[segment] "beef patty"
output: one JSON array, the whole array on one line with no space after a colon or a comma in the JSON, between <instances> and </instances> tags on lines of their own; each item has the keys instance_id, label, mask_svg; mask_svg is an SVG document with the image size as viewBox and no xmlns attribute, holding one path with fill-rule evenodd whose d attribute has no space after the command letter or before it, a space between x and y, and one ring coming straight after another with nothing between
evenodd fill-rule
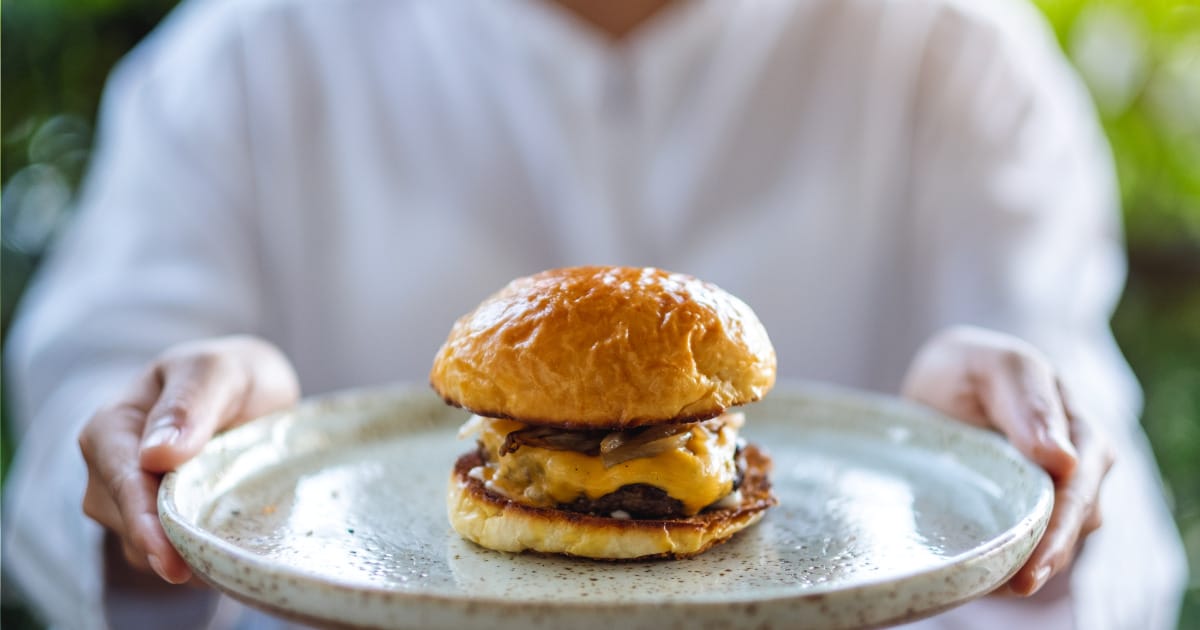
<instances>
[{"instance_id":1,"label":"beef patty","mask_svg":"<svg viewBox=\"0 0 1200 630\"><path fill-rule=\"evenodd\" d=\"M606 516L617 511L624 511L634 518L672 518L684 516L682 502L669 496L664 490L647 484L633 484L623 486L616 491L595 499L581 497L570 503L560 504L558 509L597 514Z\"/></svg>"}]
</instances>

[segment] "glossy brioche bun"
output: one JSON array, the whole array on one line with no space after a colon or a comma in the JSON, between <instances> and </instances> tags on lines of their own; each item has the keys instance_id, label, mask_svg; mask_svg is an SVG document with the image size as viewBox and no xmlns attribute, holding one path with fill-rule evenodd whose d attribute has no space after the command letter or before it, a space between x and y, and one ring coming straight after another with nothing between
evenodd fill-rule
<instances>
[{"instance_id":1,"label":"glossy brioche bun","mask_svg":"<svg viewBox=\"0 0 1200 630\"><path fill-rule=\"evenodd\" d=\"M618 429L650 424L699 420L717 416L729 407L758 400L775 384L776 356L767 334L754 312L743 302L715 286L692 277L651 268L579 267L552 270L515 280L457 321L436 357L430 377L433 388L448 402L486 417L510 418L529 423L574 428Z\"/></svg>"},{"instance_id":2,"label":"glossy brioche bun","mask_svg":"<svg viewBox=\"0 0 1200 630\"><path fill-rule=\"evenodd\" d=\"M706 511L687 518L662 520L644 519L618 519L520 504L486 490L482 482L469 476L471 468L484 464L477 451L460 456L450 479L447 509L452 526L463 537L486 548L509 552L532 551L607 560L624 560L658 558L683 558L701 553L761 519L767 508L776 504L767 476L771 460L751 444L743 450L746 466L740 491L742 501L735 507Z\"/></svg>"}]
</instances>

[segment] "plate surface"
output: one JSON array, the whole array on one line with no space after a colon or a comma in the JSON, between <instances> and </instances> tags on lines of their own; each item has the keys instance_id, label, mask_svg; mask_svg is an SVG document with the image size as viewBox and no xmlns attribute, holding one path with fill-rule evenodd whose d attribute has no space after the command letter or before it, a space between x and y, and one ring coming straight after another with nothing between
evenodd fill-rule
<instances>
[{"instance_id":1,"label":"plate surface","mask_svg":"<svg viewBox=\"0 0 1200 630\"><path fill-rule=\"evenodd\" d=\"M780 503L758 524L697 558L682 561L614 563L492 552L461 540L449 526L445 513L446 484L455 457L473 446L455 439L456 428L468 417L422 388L352 391L306 402L294 410L262 418L217 437L194 459L164 479L159 496L160 517L170 539L197 573L223 590L255 606L303 620L346 627L557 628L769 627L854 628L917 618L978 597L1004 582L1026 559L1046 526L1054 498L1049 478L995 434L975 429L895 399L821 386L778 387L765 401L747 407L746 438L765 448L775 461L772 478Z\"/></svg>"}]
</instances>

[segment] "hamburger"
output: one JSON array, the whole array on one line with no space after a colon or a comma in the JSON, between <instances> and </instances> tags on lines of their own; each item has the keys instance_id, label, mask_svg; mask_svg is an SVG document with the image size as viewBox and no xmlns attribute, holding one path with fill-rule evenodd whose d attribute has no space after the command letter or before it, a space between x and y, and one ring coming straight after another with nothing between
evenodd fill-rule
<instances>
[{"instance_id":1,"label":"hamburger","mask_svg":"<svg viewBox=\"0 0 1200 630\"><path fill-rule=\"evenodd\" d=\"M578 267L552 270L515 280L457 321L435 357L430 384L447 403L473 412L459 436L474 438L477 446L457 459L449 482L448 513L452 526L464 538L491 549L511 552L530 551L612 560L685 557L699 554L758 521L776 501L770 490L768 455L737 436L745 417L727 409L760 399L774 384L777 358L764 328L748 305L717 287L693 277L652 268Z\"/></svg>"}]
</instances>

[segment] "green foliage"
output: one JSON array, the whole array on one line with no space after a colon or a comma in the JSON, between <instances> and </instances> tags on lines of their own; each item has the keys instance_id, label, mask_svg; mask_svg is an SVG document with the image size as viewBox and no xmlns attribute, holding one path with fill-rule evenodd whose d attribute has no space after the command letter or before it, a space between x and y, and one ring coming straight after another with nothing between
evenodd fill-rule
<instances>
[{"instance_id":1,"label":"green foliage","mask_svg":"<svg viewBox=\"0 0 1200 630\"><path fill-rule=\"evenodd\" d=\"M1135 267L1113 322L1118 340L1144 387L1145 405L1142 422L1154 449L1166 485L1174 504L1173 511L1185 543L1193 576L1200 573L1200 285L1195 274L1189 278L1174 274L1140 271ZM1194 576L1181 612L1180 628L1200 628L1200 588ZM1121 506L1103 506L1107 510L1120 510Z\"/></svg>"},{"instance_id":2,"label":"green foliage","mask_svg":"<svg viewBox=\"0 0 1200 630\"><path fill-rule=\"evenodd\" d=\"M85 168L100 91L113 64L153 27L174 4L174 0L4 0L0 32L0 75L3 79L3 109L0 113L0 180L3 184L2 246L0 250L0 336L7 333L16 304L39 261L43 247L59 225ZM14 454L5 382L0 388L0 484ZM6 602L0 610L0 626L12 630L31 630L40 626L22 607Z\"/></svg>"},{"instance_id":3,"label":"green foliage","mask_svg":"<svg viewBox=\"0 0 1200 630\"><path fill-rule=\"evenodd\" d=\"M1093 93L1113 150L1120 180L1131 259L1131 273L1125 294L1113 321L1115 334L1145 390L1144 425L1174 503L1174 513L1186 546L1193 576L1200 575L1200 5L1194 0L1036 0L1050 21L1066 51ZM1200 581L1193 577L1181 614L1180 628L1200 628Z\"/></svg>"},{"instance_id":4,"label":"green foliage","mask_svg":"<svg viewBox=\"0 0 1200 630\"><path fill-rule=\"evenodd\" d=\"M3 110L0 114L0 181L4 185L2 331L7 331L13 308L47 240L61 221L86 165L95 116L103 83L115 62L151 29L176 2L172 0L5 0L0 28L0 74L3 78Z\"/></svg>"},{"instance_id":5,"label":"green foliage","mask_svg":"<svg viewBox=\"0 0 1200 630\"><path fill-rule=\"evenodd\" d=\"M1194 0L1035 0L1051 22L1065 50L1093 92L1114 152L1122 189L1129 240L1134 247L1160 247L1166 244L1200 257L1200 27L1200 5Z\"/></svg>"}]
</instances>

